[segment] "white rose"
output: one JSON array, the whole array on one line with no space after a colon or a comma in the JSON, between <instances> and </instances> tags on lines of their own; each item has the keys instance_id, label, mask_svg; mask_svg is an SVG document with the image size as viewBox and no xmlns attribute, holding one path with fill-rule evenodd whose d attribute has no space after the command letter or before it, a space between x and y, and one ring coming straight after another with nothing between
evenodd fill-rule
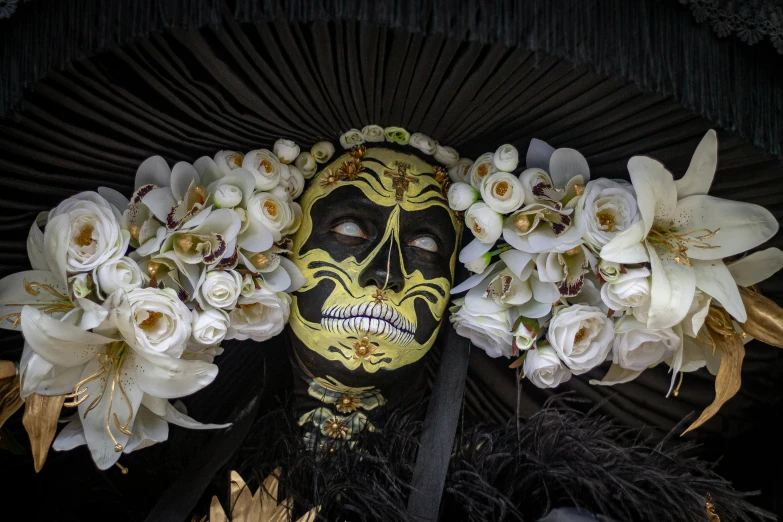
<instances>
[{"instance_id":1,"label":"white rose","mask_svg":"<svg viewBox=\"0 0 783 522\"><path fill-rule=\"evenodd\" d=\"M587 183L581 199L577 206L577 218L584 223L585 229L584 238L586 243L594 252L598 252L617 235L626 230L640 219L633 186L625 182L620 183L607 179L601 178Z\"/></svg>"},{"instance_id":2,"label":"white rose","mask_svg":"<svg viewBox=\"0 0 783 522\"><path fill-rule=\"evenodd\" d=\"M107 296L117 290L121 290L128 292L137 288L141 287L144 281L141 270L136 262L129 257L122 257L122 258L110 261L102 265L96 270L95 275L99 290L102 294Z\"/></svg>"},{"instance_id":3,"label":"white rose","mask_svg":"<svg viewBox=\"0 0 783 522\"><path fill-rule=\"evenodd\" d=\"M248 206L247 210L250 216L261 222L272 234L275 241L279 241L282 237L281 231L286 228L294 217L293 211L286 201L270 193L262 192L258 192L252 196L248 202Z\"/></svg>"},{"instance_id":4,"label":"white rose","mask_svg":"<svg viewBox=\"0 0 783 522\"><path fill-rule=\"evenodd\" d=\"M517 149L513 146L509 144L505 144L497 149L493 156L493 162L496 168L501 171L511 172L517 168L519 161L519 154Z\"/></svg>"},{"instance_id":5,"label":"white rose","mask_svg":"<svg viewBox=\"0 0 783 522\"><path fill-rule=\"evenodd\" d=\"M483 202L477 202L468 208L465 214L465 223L471 230L474 236L481 242L487 244L493 243L499 238L502 233L503 221L502 216L493 210Z\"/></svg>"},{"instance_id":6,"label":"white rose","mask_svg":"<svg viewBox=\"0 0 783 522\"><path fill-rule=\"evenodd\" d=\"M457 211L463 211L467 209L478 200L479 194L471 185L461 182L456 182L449 187L448 194L448 201L450 209Z\"/></svg>"},{"instance_id":7,"label":"white rose","mask_svg":"<svg viewBox=\"0 0 783 522\"><path fill-rule=\"evenodd\" d=\"M427 155L432 155L436 152L437 143L435 140L421 133L413 133L410 137L410 145L415 148L419 150L423 153Z\"/></svg>"},{"instance_id":8,"label":"white rose","mask_svg":"<svg viewBox=\"0 0 783 522\"><path fill-rule=\"evenodd\" d=\"M434 159L442 164L447 168L451 168L457 165L460 159L458 153L455 149L451 147L447 147L437 144L436 149L434 155Z\"/></svg>"},{"instance_id":9,"label":"white rose","mask_svg":"<svg viewBox=\"0 0 783 522\"><path fill-rule=\"evenodd\" d=\"M300 147L293 141L280 138L273 144L273 151L282 164L290 164L296 159L300 152Z\"/></svg>"},{"instance_id":10,"label":"white rose","mask_svg":"<svg viewBox=\"0 0 783 522\"><path fill-rule=\"evenodd\" d=\"M512 174L505 172L496 172L485 177L481 184L481 195L484 202L492 209L501 214L508 214L520 208L524 201L525 192L521 183L517 177Z\"/></svg>"},{"instance_id":11,"label":"white rose","mask_svg":"<svg viewBox=\"0 0 783 522\"><path fill-rule=\"evenodd\" d=\"M626 316L617 321L613 343L613 363L629 370L642 371L673 356L680 349L681 339L671 328L659 329L649 329L642 323L630 316Z\"/></svg>"},{"instance_id":12,"label":"white rose","mask_svg":"<svg viewBox=\"0 0 783 522\"><path fill-rule=\"evenodd\" d=\"M638 268L634 269L628 268L624 273L620 274L614 282L605 284L601 287L601 293L602 301L611 309L617 311L621 311L642 306L646 304L650 298L650 271L646 268Z\"/></svg>"},{"instance_id":13,"label":"white rose","mask_svg":"<svg viewBox=\"0 0 783 522\"><path fill-rule=\"evenodd\" d=\"M480 190L482 181L489 175L497 171L493 161L493 153L485 153L477 158L475 162L471 166L468 172L469 183L477 190Z\"/></svg>"},{"instance_id":14,"label":"white rose","mask_svg":"<svg viewBox=\"0 0 783 522\"><path fill-rule=\"evenodd\" d=\"M603 259L601 259L598 266L598 270L602 278L606 281L610 283L615 282L619 278L622 273L622 267L619 263L607 261Z\"/></svg>"},{"instance_id":15,"label":"white rose","mask_svg":"<svg viewBox=\"0 0 783 522\"><path fill-rule=\"evenodd\" d=\"M470 271L477 274L482 274L489 265L492 257L489 252L477 258L464 264L465 268Z\"/></svg>"},{"instance_id":16,"label":"white rose","mask_svg":"<svg viewBox=\"0 0 783 522\"><path fill-rule=\"evenodd\" d=\"M303 174L299 169L293 166L289 166L290 176L285 185L285 189L291 199L297 199L303 192L305 181Z\"/></svg>"},{"instance_id":17,"label":"white rose","mask_svg":"<svg viewBox=\"0 0 783 522\"><path fill-rule=\"evenodd\" d=\"M476 346L484 350L489 356L494 358L502 356L510 357L513 352L512 348L511 325L508 311L504 310L492 313L486 313L468 310L464 305L464 298L454 300L455 306L451 308L450 320L458 334L469 339Z\"/></svg>"},{"instance_id":18,"label":"white rose","mask_svg":"<svg viewBox=\"0 0 783 522\"><path fill-rule=\"evenodd\" d=\"M52 271L58 274L88 272L107 262L121 258L125 255L130 239L130 233L120 228L118 212L105 199L95 192L83 192L65 200L49 213L47 225L44 232L44 251L60 254L56 256L47 256L47 261ZM59 247L67 244L67 250Z\"/></svg>"},{"instance_id":19,"label":"white rose","mask_svg":"<svg viewBox=\"0 0 783 522\"><path fill-rule=\"evenodd\" d=\"M135 324L135 337L123 336L125 341L139 349L166 354L175 358L179 357L186 346L191 334L192 313L172 289L140 288L127 293L131 309L132 320Z\"/></svg>"},{"instance_id":20,"label":"white rose","mask_svg":"<svg viewBox=\"0 0 783 522\"><path fill-rule=\"evenodd\" d=\"M311 152L302 152L296 159L294 164L301 172L305 179L309 179L313 177L317 171L317 163L315 158Z\"/></svg>"},{"instance_id":21,"label":"white rose","mask_svg":"<svg viewBox=\"0 0 783 522\"><path fill-rule=\"evenodd\" d=\"M290 197L288 192L285 186L280 185L267 192L272 195L281 201L289 201Z\"/></svg>"},{"instance_id":22,"label":"white rose","mask_svg":"<svg viewBox=\"0 0 783 522\"><path fill-rule=\"evenodd\" d=\"M563 365L562 361L559 359L555 350L547 346L541 346L536 349L530 350L526 353L523 368L523 374L528 379L536 386L540 388L554 388L571 378L571 371Z\"/></svg>"},{"instance_id":23,"label":"white rose","mask_svg":"<svg viewBox=\"0 0 783 522\"><path fill-rule=\"evenodd\" d=\"M275 154L265 149L250 151L245 155L242 166L253 174L256 181L256 190L270 190L277 186L280 182L282 172L281 163Z\"/></svg>"},{"instance_id":24,"label":"white rose","mask_svg":"<svg viewBox=\"0 0 783 522\"><path fill-rule=\"evenodd\" d=\"M449 168L449 176L452 182L461 182L470 183L469 171L474 161L468 158L460 158L455 165Z\"/></svg>"},{"instance_id":25,"label":"white rose","mask_svg":"<svg viewBox=\"0 0 783 522\"><path fill-rule=\"evenodd\" d=\"M200 311L193 310L192 327L192 336L194 341L201 345L212 346L221 342L226 336L230 323L229 316L225 311L218 309L212 309Z\"/></svg>"},{"instance_id":26,"label":"white rose","mask_svg":"<svg viewBox=\"0 0 783 522\"><path fill-rule=\"evenodd\" d=\"M224 184L217 187L213 196L216 208L227 208L232 209L241 203L243 198L243 192L239 187L228 184Z\"/></svg>"},{"instance_id":27,"label":"white rose","mask_svg":"<svg viewBox=\"0 0 783 522\"><path fill-rule=\"evenodd\" d=\"M366 142L383 142L385 138L384 131L383 127L376 125L369 125L362 128L361 132Z\"/></svg>"},{"instance_id":28,"label":"white rose","mask_svg":"<svg viewBox=\"0 0 783 522\"><path fill-rule=\"evenodd\" d=\"M230 174L232 170L243 167L244 155L235 151L223 150L217 152L214 157L214 162L224 174Z\"/></svg>"},{"instance_id":29,"label":"white rose","mask_svg":"<svg viewBox=\"0 0 783 522\"><path fill-rule=\"evenodd\" d=\"M286 292L274 292L263 286L255 291L251 297L241 297L237 305L229 315L231 322L228 333L227 338L240 340L251 339L260 342L267 340L281 333L289 318L291 298Z\"/></svg>"},{"instance_id":30,"label":"white rose","mask_svg":"<svg viewBox=\"0 0 783 522\"><path fill-rule=\"evenodd\" d=\"M302 219L302 213L301 206L295 202L291 202L289 205L291 212L291 218L288 224L281 231L281 236L286 236L294 234L298 230L301 225Z\"/></svg>"},{"instance_id":31,"label":"white rose","mask_svg":"<svg viewBox=\"0 0 783 522\"><path fill-rule=\"evenodd\" d=\"M532 319L522 316L520 316L516 321L512 331L513 343L518 350L529 350L537 340L540 332L540 324L538 319Z\"/></svg>"},{"instance_id":32,"label":"white rose","mask_svg":"<svg viewBox=\"0 0 783 522\"><path fill-rule=\"evenodd\" d=\"M558 308L551 319L547 336L549 342L560 358L571 370L575 374L582 374L599 365L605 361L610 350L614 331L612 321L599 308L580 304L576 304L571 306Z\"/></svg>"},{"instance_id":33,"label":"white rose","mask_svg":"<svg viewBox=\"0 0 783 522\"><path fill-rule=\"evenodd\" d=\"M311 153L316 161L322 164L328 162L335 153L335 149L334 145L330 142L326 141L321 141L314 144L311 149Z\"/></svg>"},{"instance_id":34,"label":"white rose","mask_svg":"<svg viewBox=\"0 0 783 522\"><path fill-rule=\"evenodd\" d=\"M233 270L216 270L207 272L197 292L196 299L202 309L218 308L225 309L230 309L234 307L241 294L243 282L243 277L237 272Z\"/></svg>"},{"instance_id":35,"label":"white rose","mask_svg":"<svg viewBox=\"0 0 783 522\"><path fill-rule=\"evenodd\" d=\"M364 137L361 131L355 128L348 131L341 135L339 140L341 145L344 149L349 149L354 146L363 144L365 141Z\"/></svg>"}]
</instances>

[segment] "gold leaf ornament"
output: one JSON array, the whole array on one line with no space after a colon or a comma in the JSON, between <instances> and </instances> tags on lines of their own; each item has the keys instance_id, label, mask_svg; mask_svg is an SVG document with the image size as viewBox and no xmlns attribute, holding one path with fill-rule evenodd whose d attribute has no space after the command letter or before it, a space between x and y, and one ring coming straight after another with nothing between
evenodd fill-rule
<instances>
[{"instance_id":1,"label":"gold leaf ornament","mask_svg":"<svg viewBox=\"0 0 783 522\"><path fill-rule=\"evenodd\" d=\"M738 392L741 386L741 372L745 351L741 336L730 327L731 323L726 312L715 308L711 308L706 322L716 350L720 350L721 354L720 366L715 381L716 396L712 403L701 413L700 417L689 426L682 434L683 435L697 428L706 422L716 414L724 404Z\"/></svg>"},{"instance_id":2,"label":"gold leaf ornament","mask_svg":"<svg viewBox=\"0 0 783 522\"><path fill-rule=\"evenodd\" d=\"M747 288L739 287L740 294L747 313L747 321L741 324L742 330L752 337L772 346L783 348L783 309L770 299L757 292Z\"/></svg>"},{"instance_id":3,"label":"gold leaf ornament","mask_svg":"<svg viewBox=\"0 0 783 522\"><path fill-rule=\"evenodd\" d=\"M228 515L221 505L217 497L213 496L210 507L209 518L205 517L201 518L199 522L286 522L291 520L291 512L293 508L293 499L289 497L278 503L279 482L278 477L280 470L278 469L267 477L260 488L253 494L241 476L235 471L231 472L230 496L229 501L230 508ZM313 508L297 520L297 522L314 522L319 509Z\"/></svg>"},{"instance_id":4,"label":"gold leaf ornament","mask_svg":"<svg viewBox=\"0 0 783 522\"><path fill-rule=\"evenodd\" d=\"M20 382L18 377L15 373L15 366L14 371L10 376L6 374L7 366L3 363L7 363L10 361L0 361L0 373L5 376L0 376L0 429L8 419L22 406L23 402L20 396Z\"/></svg>"},{"instance_id":5,"label":"gold leaf ornament","mask_svg":"<svg viewBox=\"0 0 783 522\"><path fill-rule=\"evenodd\" d=\"M65 399L65 395L53 396L44 396L33 393L25 401L25 411L23 417L23 424L30 438L31 450L34 462L35 471L40 472L47 458L49 449L54 438L60 413Z\"/></svg>"}]
</instances>

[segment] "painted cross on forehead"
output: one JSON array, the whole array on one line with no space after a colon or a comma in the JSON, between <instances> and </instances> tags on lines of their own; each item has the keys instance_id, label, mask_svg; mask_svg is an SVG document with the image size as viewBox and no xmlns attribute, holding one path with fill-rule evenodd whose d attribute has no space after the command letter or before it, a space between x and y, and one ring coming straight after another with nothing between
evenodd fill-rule
<instances>
[{"instance_id":1,"label":"painted cross on forehead","mask_svg":"<svg viewBox=\"0 0 783 522\"><path fill-rule=\"evenodd\" d=\"M407 174L408 164L400 162L396 163L398 170L396 171L385 171L384 175L393 179L393 187L396 191L395 198L398 201L402 201L403 195L408 189L410 182L418 185L418 180Z\"/></svg>"}]
</instances>

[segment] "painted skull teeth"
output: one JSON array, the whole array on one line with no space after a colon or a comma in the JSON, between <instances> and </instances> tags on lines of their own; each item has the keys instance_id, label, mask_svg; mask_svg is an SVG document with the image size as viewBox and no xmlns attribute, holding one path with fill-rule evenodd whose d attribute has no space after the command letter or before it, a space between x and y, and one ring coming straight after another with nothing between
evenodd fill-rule
<instances>
[{"instance_id":1,"label":"painted skull teeth","mask_svg":"<svg viewBox=\"0 0 783 522\"><path fill-rule=\"evenodd\" d=\"M385 303L372 302L351 306L331 306L323 312L321 324L328 331L342 334L359 336L369 334L376 336L380 340L392 342L399 346L404 346L412 342L414 338L415 326L401 315L396 309Z\"/></svg>"}]
</instances>

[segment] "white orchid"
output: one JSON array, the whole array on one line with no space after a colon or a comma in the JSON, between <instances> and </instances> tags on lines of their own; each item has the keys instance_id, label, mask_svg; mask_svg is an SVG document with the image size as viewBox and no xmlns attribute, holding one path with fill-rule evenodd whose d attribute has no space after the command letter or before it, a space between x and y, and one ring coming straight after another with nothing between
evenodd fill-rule
<instances>
[{"instance_id":1,"label":"white orchid","mask_svg":"<svg viewBox=\"0 0 783 522\"><path fill-rule=\"evenodd\" d=\"M100 469L106 469L117 461L122 451L131 451L136 419L142 405L163 418L169 410L167 399L189 395L209 384L217 375L217 367L204 361L180 359L190 337L192 317L189 310L169 291L153 289L137 289L127 294L117 291L100 307L104 320L90 332L74 324L75 311L58 320L31 306L24 307L21 314L21 324L27 346L19 369L22 397L35 393L46 395L60 395L70 393L70 406L78 406L78 418L62 439L76 438L89 446L94 460Z\"/></svg>"},{"instance_id":2,"label":"white orchid","mask_svg":"<svg viewBox=\"0 0 783 522\"><path fill-rule=\"evenodd\" d=\"M687 314L697 288L714 298L738 321L745 322L746 314L735 281L722 259L748 250L771 238L778 231L778 224L770 212L757 205L720 199L707 195L717 164L717 138L714 131L709 131L698 146L683 178L676 181L660 162L648 157L638 156L629 159L628 168L635 191L642 219L617 236L601 249L600 258L619 263L650 263L652 272L649 310L647 320L648 328L667 328L678 324Z\"/></svg>"}]
</instances>

